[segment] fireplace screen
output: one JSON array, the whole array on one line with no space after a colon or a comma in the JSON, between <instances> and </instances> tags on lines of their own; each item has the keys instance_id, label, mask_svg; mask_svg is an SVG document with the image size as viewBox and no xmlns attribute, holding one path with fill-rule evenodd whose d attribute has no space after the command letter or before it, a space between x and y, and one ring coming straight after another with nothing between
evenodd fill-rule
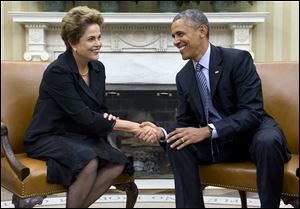
<instances>
[{"instance_id":1,"label":"fireplace screen","mask_svg":"<svg viewBox=\"0 0 300 209\"><path fill-rule=\"evenodd\" d=\"M176 90L163 91L155 90L125 90L109 91L106 92L106 101L111 113L121 118L137 122L150 121L161 127L167 126L175 122L177 101L176 98ZM136 138L129 134L118 132L113 132L109 137L125 154L133 156L134 160L135 176L138 178L173 178L173 177L168 157L159 144L154 144L146 143Z\"/></svg>"}]
</instances>

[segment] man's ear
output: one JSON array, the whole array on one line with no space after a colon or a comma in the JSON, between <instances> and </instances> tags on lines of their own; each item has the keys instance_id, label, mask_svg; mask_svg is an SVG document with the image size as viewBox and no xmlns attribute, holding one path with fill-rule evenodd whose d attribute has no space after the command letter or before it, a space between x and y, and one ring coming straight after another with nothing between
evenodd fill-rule
<instances>
[{"instance_id":1,"label":"man's ear","mask_svg":"<svg viewBox=\"0 0 300 209\"><path fill-rule=\"evenodd\" d=\"M208 30L207 26L203 24L199 27L199 29L201 34L201 38L205 38L203 37L207 36Z\"/></svg>"}]
</instances>

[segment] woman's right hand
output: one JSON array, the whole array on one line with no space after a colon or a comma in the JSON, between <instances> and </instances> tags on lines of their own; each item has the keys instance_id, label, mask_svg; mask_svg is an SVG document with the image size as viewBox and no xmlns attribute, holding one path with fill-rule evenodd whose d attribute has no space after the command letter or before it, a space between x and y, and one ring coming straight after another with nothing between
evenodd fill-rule
<instances>
[{"instance_id":1,"label":"woman's right hand","mask_svg":"<svg viewBox=\"0 0 300 209\"><path fill-rule=\"evenodd\" d=\"M141 126L135 131L134 136L148 143L156 143L159 139L159 134L156 128L149 126L145 126L141 127Z\"/></svg>"}]
</instances>

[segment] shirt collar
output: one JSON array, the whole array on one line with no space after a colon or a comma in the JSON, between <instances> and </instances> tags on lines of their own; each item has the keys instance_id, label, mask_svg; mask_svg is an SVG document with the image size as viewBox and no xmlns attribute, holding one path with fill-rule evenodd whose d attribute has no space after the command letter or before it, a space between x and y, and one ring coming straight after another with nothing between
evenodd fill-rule
<instances>
[{"instance_id":1,"label":"shirt collar","mask_svg":"<svg viewBox=\"0 0 300 209\"><path fill-rule=\"evenodd\" d=\"M205 53L201 59L200 58L199 64L201 64L204 68L209 69L209 65L210 57L211 47L210 43L209 43L207 51ZM193 60L194 67L196 70L196 66L198 62L197 62Z\"/></svg>"}]
</instances>

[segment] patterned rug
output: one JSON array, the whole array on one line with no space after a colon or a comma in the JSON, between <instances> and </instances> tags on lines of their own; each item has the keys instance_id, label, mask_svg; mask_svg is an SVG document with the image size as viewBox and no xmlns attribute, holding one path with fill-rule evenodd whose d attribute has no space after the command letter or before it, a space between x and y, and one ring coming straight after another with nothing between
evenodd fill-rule
<instances>
[{"instance_id":1,"label":"patterned rug","mask_svg":"<svg viewBox=\"0 0 300 209\"><path fill-rule=\"evenodd\" d=\"M175 198L174 194L139 194L135 208L175 208ZM204 195L205 208L240 208L241 206L240 199L237 197L215 196L211 196ZM126 195L122 194L105 194L94 203L90 208L125 208ZM36 208L61 208L65 207L66 200L65 196L50 196L44 200L42 206L38 205L37 204ZM256 198L247 198L248 208L260 208L260 201ZM1 208L12 208L14 207L11 202L11 200L7 200L5 201L1 201ZM280 208L292 208L291 206L287 206L282 203Z\"/></svg>"}]
</instances>

